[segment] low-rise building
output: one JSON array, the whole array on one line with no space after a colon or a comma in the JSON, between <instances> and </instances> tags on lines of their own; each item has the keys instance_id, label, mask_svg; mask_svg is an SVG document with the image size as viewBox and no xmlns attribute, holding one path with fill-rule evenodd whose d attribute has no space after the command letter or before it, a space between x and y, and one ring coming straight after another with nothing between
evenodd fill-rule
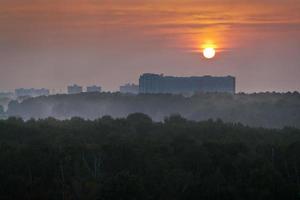
<instances>
[{"instance_id":1,"label":"low-rise building","mask_svg":"<svg viewBox=\"0 0 300 200\"><path fill-rule=\"evenodd\" d=\"M48 89L43 88L39 89L32 88L26 89L28 88L17 88L19 89L15 89L15 96L18 97L33 97L44 96L48 96L50 93Z\"/></svg>"},{"instance_id":2,"label":"low-rise building","mask_svg":"<svg viewBox=\"0 0 300 200\"><path fill-rule=\"evenodd\" d=\"M75 84L74 85L68 86L67 91L68 89L68 94L76 94L84 92L83 91L83 90L82 86L79 86Z\"/></svg>"},{"instance_id":3,"label":"low-rise building","mask_svg":"<svg viewBox=\"0 0 300 200\"><path fill-rule=\"evenodd\" d=\"M12 92L0 92L0 98L7 98L11 99L14 98L15 94Z\"/></svg>"},{"instance_id":4,"label":"low-rise building","mask_svg":"<svg viewBox=\"0 0 300 200\"><path fill-rule=\"evenodd\" d=\"M139 92L139 85L133 84L126 84L122 86L120 86L120 91L121 93L125 93L138 94Z\"/></svg>"},{"instance_id":5,"label":"low-rise building","mask_svg":"<svg viewBox=\"0 0 300 200\"><path fill-rule=\"evenodd\" d=\"M88 86L86 90L86 92L90 92L88 93L92 92L96 92L100 93L102 90L103 89L99 86L93 85L95 86Z\"/></svg>"}]
</instances>

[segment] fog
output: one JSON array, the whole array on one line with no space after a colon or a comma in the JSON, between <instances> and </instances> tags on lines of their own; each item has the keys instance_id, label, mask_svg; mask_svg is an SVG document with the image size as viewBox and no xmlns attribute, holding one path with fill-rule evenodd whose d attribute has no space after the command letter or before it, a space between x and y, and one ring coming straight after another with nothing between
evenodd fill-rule
<instances>
[{"instance_id":1,"label":"fog","mask_svg":"<svg viewBox=\"0 0 300 200\"><path fill-rule=\"evenodd\" d=\"M86 93L71 95L57 95L46 97L31 98L19 103L15 101L10 102L7 113L8 116L18 116L24 119L36 118L37 119L51 117L59 119L67 119L73 117L80 117L86 119L96 119L106 115L116 118L125 117L131 113L143 113L148 115L156 121L160 121L173 114L178 114L188 119L199 121L210 119L220 119L226 122L242 123L248 125L256 127L281 128L285 126L300 127L300 94L295 92L282 94L278 93L240 94L235 95L218 93L206 94L198 94L191 97L186 97L179 95L164 94L150 95L135 95L115 93Z\"/></svg>"}]
</instances>

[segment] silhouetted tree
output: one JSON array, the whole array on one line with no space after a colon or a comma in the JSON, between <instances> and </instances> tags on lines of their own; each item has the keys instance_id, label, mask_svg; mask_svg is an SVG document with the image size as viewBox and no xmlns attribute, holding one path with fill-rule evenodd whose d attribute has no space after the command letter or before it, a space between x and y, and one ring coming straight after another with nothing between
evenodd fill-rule
<instances>
[{"instance_id":1,"label":"silhouetted tree","mask_svg":"<svg viewBox=\"0 0 300 200\"><path fill-rule=\"evenodd\" d=\"M233 123L226 123L220 120L211 120L198 122L185 119L179 115L172 115L166 118L164 122L155 122L145 114L136 113L124 118L114 118L107 116L91 121L76 117L61 121L53 118L24 120L20 118L13 117L6 120L0 120L0 199L62 199L69 200L86 199L90 200L121 199L185 199L189 200L198 199L224 200L283 199L295 200L299 199L300 187L300 129L287 127L282 129L253 128Z\"/></svg>"}]
</instances>

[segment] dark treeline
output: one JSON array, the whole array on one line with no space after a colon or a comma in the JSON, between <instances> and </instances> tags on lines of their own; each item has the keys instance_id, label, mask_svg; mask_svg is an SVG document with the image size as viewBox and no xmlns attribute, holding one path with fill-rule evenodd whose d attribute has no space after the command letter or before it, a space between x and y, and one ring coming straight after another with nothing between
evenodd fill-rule
<instances>
[{"instance_id":1,"label":"dark treeline","mask_svg":"<svg viewBox=\"0 0 300 200\"><path fill-rule=\"evenodd\" d=\"M4 108L1 104L0 106L0 115L3 115L4 113Z\"/></svg>"},{"instance_id":2,"label":"dark treeline","mask_svg":"<svg viewBox=\"0 0 300 200\"><path fill-rule=\"evenodd\" d=\"M8 112L8 116L19 116L24 119L53 117L59 119L67 119L76 116L86 119L95 119L107 115L114 117L126 117L128 114L138 112L148 114L154 121L162 121L164 117L173 114L179 114L184 117L191 120L201 121L211 119L221 119L226 122L240 122L244 124L257 127L276 128L281 128L285 126L291 126L300 128L300 94L296 92L292 93L268 93L246 94L236 94L236 95L217 93L203 94L198 94L191 97L184 97L180 95L161 94L153 95L129 95L117 93L89 93L74 95L57 95L46 97L42 97L27 99L20 103L14 101L9 104Z\"/></svg>"},{"instance_id":3,"label":"dark treeline","mask_svg":"<svg viewBox=\"0 0 300 200\"><path fill-rule=\"evenodd\" d=\"M17 199L108 200L174 200L178 199L239 200L265 200L300 199L300 130L292 128L276 129L250 128L240 124L224 123L220 120L214 121L210 120L202 122L189 121L179 116L172 116L167 118L162 122L153 122L151 118L143 114L132 114L125 118L113 119L107 116L93 121L88 121L78 118L61 121L51 118L37 121L33 120L26 121L16 118L0 121L0 199Z\"/></svg>"}]
</instances>

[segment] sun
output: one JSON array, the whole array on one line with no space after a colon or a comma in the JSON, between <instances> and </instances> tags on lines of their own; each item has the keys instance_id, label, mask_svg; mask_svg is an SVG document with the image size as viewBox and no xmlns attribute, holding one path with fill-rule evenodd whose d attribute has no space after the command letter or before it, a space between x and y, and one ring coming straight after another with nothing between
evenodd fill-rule
<instances>
[{"instance_id":1,"label":"sun","mask_svg":"<svg viewBox=\"0 0 300 200\"><path fill-rule=\"evenodd\" d=\"M208 48L204 48L203 52L203 56L208 59L213 59L211 58L215 57L216 52L214 48L210 47L206 47Z\"/></svg>"}]
</instances>

